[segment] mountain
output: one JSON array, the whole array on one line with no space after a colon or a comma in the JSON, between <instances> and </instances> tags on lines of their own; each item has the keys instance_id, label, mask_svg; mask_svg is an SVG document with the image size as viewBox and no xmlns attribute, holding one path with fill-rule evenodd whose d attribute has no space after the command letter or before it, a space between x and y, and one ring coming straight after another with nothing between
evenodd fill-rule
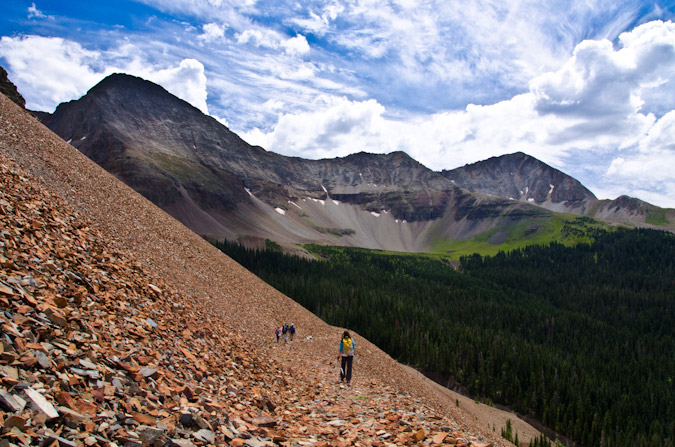
<instances>
[{"instance_id":1,"label":"mountain","mask_svg":"<svg viewBox=\"0 0 675 447\"><path fill-rule=\"evenodd\" d=\"M59 105L53 115L42 118L47 126L83 153L199 234L243 241L272 239L287 247L314 242L403 251L427 251L440 240L463 240L491 231L502 230L524 219L551 218L550 211L529 204L475 194L461 188L440 174L425 167L402 152L381 155L358 153L342 158L310 160L282 156L248 144L220 123L150 82L129 75L115 74L103 80L80 99Z\"/></svg>"},{"instance_id":2,"label":"mountain","mask_svg":"<svg viewBox=\"0 0 675 447\"><path fill-rule=\"evenodd\" d=\"M477 421L467 410L473 401L461 400L462 408L427 381L405 369L360 335L354 334L359 354L351 389L336 385L337 365L330 361L343 329L329 326L299 305L267 285L77 151L0 94L0 306L3 331L0 401L3 422L0 433L6 445L156 445L179 446L223 445L349 445L358 440L368 444L444 443L458 445L506 446L489 427L496 422ZM292 321L298 329L298 340L288 346L272 344L274 327ZM496 423L502 428L506 416Z\"/></svg>"},{"instance_id":3,"label":"mountain","mask_svg":"<svg viewBox=\"0 0 675 447\"><path fill-rule=\"evenodd\" d=\"M588 210L597 200L593 193L572 177L522 152L518 152L488 159L451 170L442 170L441 175L464 188L476 193L508 198L514 200L532 203L553 211L577 214L587 214Z\"/></svg>"},{"instance_id":4,"label":"mountain","mask_svg":"<svg viewBox=\"0 0 675 447\"><path fill-rule=\"evenodd\" d=\"M471 192L507 198L536 205L556 212L569 213L593 217L612 222L640 226L664 227L672 230L675 229L675 210L660 208L635 198L621 196L614 200L600 200L577 180L562 172L522 152L491 158L451 170L442 170L441 175Z\"/></svg>"}]
</instances>

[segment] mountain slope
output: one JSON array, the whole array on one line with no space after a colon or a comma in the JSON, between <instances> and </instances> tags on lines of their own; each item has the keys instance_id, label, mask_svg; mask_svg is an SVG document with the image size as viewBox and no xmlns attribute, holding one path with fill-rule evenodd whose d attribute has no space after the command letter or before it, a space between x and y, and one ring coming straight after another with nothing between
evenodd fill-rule
<instances>
[{"instance_id":1,"label":"mountain slope","mask_svg":"<svg viewBox=\"0 0 675 447\"><path fill-rule=\"evenodd\" d=\"M287 247L314 242L403 251L427 251L439 239L468 239L486 231L508 227L523 214L550 217L550 212L529 205L470 193L401 152L384 155L359 153L343 158L312 160L285 157L247 144L224 126L156 85L132 76L116 74L105 79L79 100L60 105L52 116L43 119L49 127L93 160L200 234L246 241L272 239Z\"/></svg>"},{"instance_id":2,"label":"mountain slope","mask_svg":"<svg viewBox=\"0 0 675 447\"><path fill-rule=\"evenodd\" d=\"M341 329L331 327L267 285L82 155L0 94L0 167L3 227L1 304L13 310L4 314L7 346L3 358L19 358L15 376L43 396L38 409L5 409L5 428L11 415L12 442L40 443L45 439L57 439L63 446L82 438L94 442L138 443L142 435L166 436L202 446L198 429L214 432L218 442L241 435L265 442L335 443L366 439L403 443L442 436L448 441L485 439L504 446L492 431L476 425L453 404L439 399L438 394L422 380L410 374L365 339L355 335L359 353L353 390L345 390L334 384L335 366L330 364ZM284 322L295 322L300 339L290 348L270 346L273 328ZM11 377L3 379L3 389L11 397L25 395L25 385L15 388ZM268 422L253 419L262 411L272 415L274 428L264 427ZM181 413L199 415L189 423ZM470 428L476 437L466 434L460 427ZM58 327L72 324L73 332ZM92 411L100 418L92 425ZM19 424L31 418L34 425ZM35 309L51 317L44 319Z\"/></svg>"}]
</instances>

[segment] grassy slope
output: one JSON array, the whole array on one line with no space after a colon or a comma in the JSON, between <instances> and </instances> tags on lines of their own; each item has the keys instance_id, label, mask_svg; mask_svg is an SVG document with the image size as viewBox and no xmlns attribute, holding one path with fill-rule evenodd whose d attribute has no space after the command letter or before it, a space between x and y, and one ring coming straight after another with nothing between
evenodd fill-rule
<instances>
[{"instance_id":1,"label":"grassy slope","mask_svg":"<svg viewBox=\"0 0 675 447\"><path fill-rule=\"evenodd\" d=\"M494 255L500 251L509 251L531 245L545 245L555 241L569 246L584 242L591 242L594 232L600 229L608 230L613 227L607 223L586 217L564 214L555 214L551 217L542 219L541 217L524 219L504 229L490 231L466 240L449 240L439 238L433 241L430 253L453 259L458 259L462 256L477 253L484 255Z\"/></svg>"}]
</instances>

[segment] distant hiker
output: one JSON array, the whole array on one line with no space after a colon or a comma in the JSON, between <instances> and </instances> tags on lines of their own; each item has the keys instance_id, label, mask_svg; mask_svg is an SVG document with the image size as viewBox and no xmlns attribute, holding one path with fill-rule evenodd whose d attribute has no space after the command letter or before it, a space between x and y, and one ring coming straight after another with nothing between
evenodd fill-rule
<instances>
[{"instance_id":1,"label":"distant hiker","mask_svg":"<svg viewBox=\"0 0 675 447\"><path fill-rule=\"evenodd\" d=\"M352 365L355 352L355 344L348 331L344 331L340 344L338 359L341 359L340 381L342 382L346 379L347 384L350 384L352 373Z\"/></svg>"},{"instance_id":2,"label":"distant hiker","mask_svg":"<svg viewBox=\"0 0 675 447\"><path fill-rule=\"evenodd\" d=\"M275 331L276 339L276 341L278 344L281 333L281 328L277 327Z\"/></svg>"},{"instance_id":3,"label":"distant hiker","mask_svg":"<svg viewBox=\"0 0 675 447\"><path fill-rule=\"evenodd\" d=\"M294 324L291 324L289 328L290 336L290 340L292 343L294 336L296 330Z\"/></svg>"},{"instance_id":4,"label":"distant hiker","mask_svg":"<svg viewBox=\"0 0 675 447\"><path fill-rule=\"evenodd\" d=\"M282 337L284 341L284 344L286 344L288 340L288 325L286 324L284 324L282 328Z\"/></svg>"}]
</instances>

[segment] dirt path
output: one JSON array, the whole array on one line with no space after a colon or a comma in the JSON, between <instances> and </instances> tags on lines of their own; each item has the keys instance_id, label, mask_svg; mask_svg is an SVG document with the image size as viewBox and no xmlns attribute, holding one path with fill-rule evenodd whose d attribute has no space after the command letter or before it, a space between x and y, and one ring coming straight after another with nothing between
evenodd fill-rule
<instances>
[{"instance_id":1,"label":"dirt path","mask_svg":"<svg viewBox=\"0 0 675 447\"><path fill-rule=\"evenodd\" d=\"M455 398L440 393L431 382L410 373L370 342L354 333L357 349L353 386L347 389L337 384L335 358L342 329L329 326L307 310L269 286L89 160L0 94L0 155L25 170L35 184L40 183L72 209L116 249L138 261L152 276L164 278L168 287L200 306L224 330L236 332L262 353L278 359L290 371L305 378L303 384L312 383L312 390L303 385L294 404L296 413L304 415L296 427L290 427L290 433L326 433L326 437L334 439L331 429L347 433L338 437L358 439L373 436L381 440L400 437L401 441L423 429L425 438L458 432L457 439L467 439L479 445L485 440L496 446L507 445L486 423L476 421L476 416L455 405ZM293 322L299 330L296 342L291 346L278 347L273 344L273 329L286 322ZM314 418L324 421L313 431L308 428Z\"/></svg>"}]
</instances>

